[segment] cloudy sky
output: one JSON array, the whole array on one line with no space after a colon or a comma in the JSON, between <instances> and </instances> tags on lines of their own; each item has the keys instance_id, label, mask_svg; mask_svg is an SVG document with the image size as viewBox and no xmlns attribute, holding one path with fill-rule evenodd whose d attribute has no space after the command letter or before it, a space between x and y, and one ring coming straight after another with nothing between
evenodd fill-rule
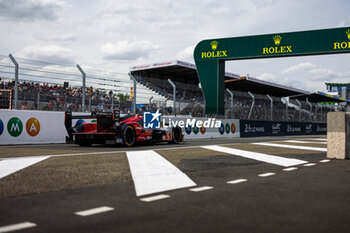
<instances>
[{"instance_id":1,"label":"cloudy sky","mask_svg":"<svg viewBox=\"0 0 350 233\"><path fill-rule=\"evenodd\" d=\"M193 49L198 42L204 39L307 30L350 26L350 1L346 0L222 0L178 0L174 1L170 0L98 0L0 0L0 55L7 55L11 53L15 56L59 63L72 64L123 73L127 73L131 66L179 59L193 63ZM350 82L350 54L309 57L267 59L227 62L226 71L255 77L274 82L312 91L325 89L324 82Z\"/></svg>"}]
</instances>

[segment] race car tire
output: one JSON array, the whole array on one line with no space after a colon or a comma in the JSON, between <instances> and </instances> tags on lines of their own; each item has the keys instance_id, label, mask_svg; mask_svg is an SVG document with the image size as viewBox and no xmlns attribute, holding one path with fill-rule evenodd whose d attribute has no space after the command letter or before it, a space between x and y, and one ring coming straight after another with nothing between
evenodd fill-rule
<instances>
[{"instance_id":1,"label":"race car tire","mask_svg":"<svg viewBox=\"0 0 350 233\"><path fill-rule=\"evenodd\" d=\"M126 146L130 147L135 145L136 141L136 135L134 127L130 125L124 125L122 129L123 142L125 146Z\"/></svg>"},{"instance_id":2,"label":"race car tire","mask_svg":"<svg viewBox=\"0 0 350 233\"><path fill-rule=\"evenodd\" d=\"M176 128L172 128L172 140L168 143L173 144L179 144L182 138L182 131L180 127L174 127Z\"/></svg>"},{"instance_id":3,"label":"race car tire","mask_svg":"<svg viewBox=\"0 0 350 233\"><path fill-rule=\"evenodd\" d=\"M77 141L76 141L78 145L82 147L86 147L91 146L91 141L86 139L85 140L83 139L77 139Z\"/></svg>"}]
</instances>

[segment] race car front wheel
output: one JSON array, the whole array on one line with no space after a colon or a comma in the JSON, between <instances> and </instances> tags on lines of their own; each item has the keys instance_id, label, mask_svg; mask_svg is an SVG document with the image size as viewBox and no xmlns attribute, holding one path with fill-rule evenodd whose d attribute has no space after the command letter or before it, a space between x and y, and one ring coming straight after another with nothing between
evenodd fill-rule
<instances>
[{"instance_id":1,"label":"race car front wheel","mask_svg":"<svg viewBox=\"0 0 350 233\"><path fill-rule=\"evenodd\" d=\"M135 129L130 125L125 125L123 128L122 133L123 131L123 139L124 145L130 147L134 145L136 141L136 136Z\"/></svg>"}]
</instances>

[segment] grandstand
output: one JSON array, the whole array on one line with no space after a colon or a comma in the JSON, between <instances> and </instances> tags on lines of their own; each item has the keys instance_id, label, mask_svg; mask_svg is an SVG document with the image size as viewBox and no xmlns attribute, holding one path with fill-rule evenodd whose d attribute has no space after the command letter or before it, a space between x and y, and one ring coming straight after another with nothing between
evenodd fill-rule
<instances>
[{"instance_id":1,"label":"grandstand","mask_svg":"<svg viewBox=\"0 0 350 233\"><path fill-rule=\"evenodd\" d=\"M232 102L229 92L226 92L225 103L226 113L226 117L242 119L271 120L308 121L325 121L327 111L345 111L349 100L319 92L314 93L274 83L261 80L251 77L241 77L237 74L225 72L225 86L233 95ZM190 114L195 116L204 114L203 110L204 100L200 87L195 65L181 61L172 61L170 62L156 63L148 65L136 66L130 68L130 73L135 77L138 82L146 87L151 89L168 99L172 99L173 95L173 90L168 80L169 78L176 86L176 101L179 102L177 111L184 115ZM320 105L319 102L333 102L338 103L335 105Z\"/></svg>"},{"instance_id":2,"label":"grandstand","mask_svg":"<svg viewBox=\"0 0 350 233\"><path fill-rule=\"evenodd\" d=\"M57 111L71 110L76 111L82 111L82 102L84 98L87 111L98 110L107 111L113 108L119 109L123 112L132 112L131 90L133 83L128 75L119 73L88 68L83 67L86 74L85 97L83 90L82 73L73 65L66 65L50 63L20 58L16 58L18 65L18 94L17 109ZM225 77L226 96L225 101L225 118L267 120L312 121L322 122L326 120L326 112L331 111L344 111L348 106L349 100L337 96L319 92L314 93L261 80L251 77L242 77L237 74L226 72ZM137 81L136 90L136 111L139 113L145 110L154 110L161 109L162 114L174 114L173 89L168 80L172 81L176 87L176 114L187 116L204 116L205 101L202 92L195 65L181 61L172 61L131 67L129 74ZM12 90L12 98L14 98L15 80L15 66L8 56L0 56L0 89ZM14 101L12 101L12 109L14 109Z\"/></svg>"}]
</instances>

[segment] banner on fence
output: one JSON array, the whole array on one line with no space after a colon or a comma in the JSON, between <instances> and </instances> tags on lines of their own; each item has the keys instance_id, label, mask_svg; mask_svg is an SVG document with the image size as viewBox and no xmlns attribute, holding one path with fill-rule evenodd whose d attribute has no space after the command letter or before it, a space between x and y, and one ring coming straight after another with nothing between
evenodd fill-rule
<instances>
[{"instance_id":1,"label":"banner on fence","mask_svg":"<svg viewBox=\"0 0 350 233\"><path fill-rule=\"evenodd\" d=\"M227 138L240 137L240 128L239 120L237 119L217 119L214 121L220 121L220 127L195 127L190 126L184 127L182 128L182 132L184 135L184 139L207 138ZM161 117L165 119L165 122L168 122L168 118L174 121L183 121L185 122L189 119L196 119L196 121L205 121L209 119L207 118L193 118L177 117L173 117L163 116Z\"/></svg>"},{"instance_id":2,"label":"banner on fence","mask_svg":"<svg viewBox=\"0 0 350 233\"><path fill-rule=\"evenodd\" d=\"M248 137L271 136L276 136L299 135L310 135L327 134L327 128L326 123L297 122L273 121L267 121L245 120L240 120L240 137Z\"/></svg>"},{"instance_id":3,"label":"banner on fence","mask_svg":"<svg viewBox=\"0 0 350 233\"><path fill-rule=\"evenodd\" d=\"M13 144L30 144L53 143L65 143L65 136L67 136L66 130L64 126L64 112L31 111L18 111L14 110L10 111L4 110L0 110L0 145Z\"/></svg>"}]
</instances>

